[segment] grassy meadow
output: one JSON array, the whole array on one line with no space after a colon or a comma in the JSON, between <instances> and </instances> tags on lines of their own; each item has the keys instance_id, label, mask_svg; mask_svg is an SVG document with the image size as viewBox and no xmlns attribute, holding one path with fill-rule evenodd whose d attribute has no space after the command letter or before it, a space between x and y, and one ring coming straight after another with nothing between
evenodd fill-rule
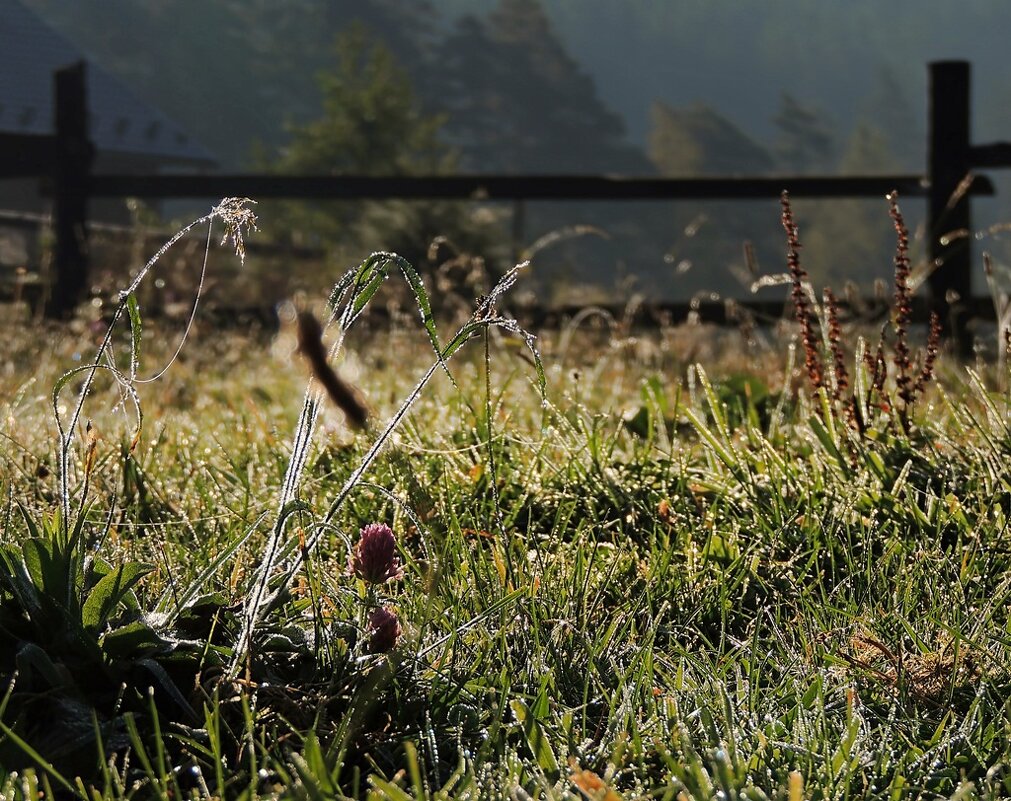
<instances>
[{"instance_id":1,"label":"grassy meadow","mask_svg":"<svg viewBox=\"0 0 1011 801\"><path fill-rule=\"evenodd\" d=\"M509 275L460 323L433 318L424 288L410 266L380 254L340 280L322 318L329 361L366 401L369 419L359 431L319 388L328 378L307 363L302 318L289 314L279 333L242 334L195 325L174 360L183 330L148 320L126 292L118 319L51 329L28 327L10 311L0 363L0 798L162 798L718 799L1001 798L1011 797L1011 485L1011 401L1006 363L961 365L908 331L902 290L879 358L877 332L840 329L831 306L802 297L802 270L792 262L795 303L810 310L809 324L743 331L680 326L642 332L598 313L532 340L509 318ZM369 312L384 281L406 284L420 307L412 322L389 324Z\"/></svg>"}]
</instances>

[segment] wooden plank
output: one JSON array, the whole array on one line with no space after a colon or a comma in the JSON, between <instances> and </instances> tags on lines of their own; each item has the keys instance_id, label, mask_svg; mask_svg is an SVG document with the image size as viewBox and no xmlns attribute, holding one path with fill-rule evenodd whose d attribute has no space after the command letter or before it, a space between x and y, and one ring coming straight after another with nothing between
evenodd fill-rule
<instances>
[{"instance_id":1,"label":"wooden plank","mask_svg":"<svg viewBox=\"0 0 1011 801\"><path fill-rule=\"evenodd\" d=\"M55 140L53 136L25 134L0 133L0 179L37 176L50 172L55 155Z\"/></svg>"},{"instance_id":2,"label":"wooden plank","mask_svg":"<svg viewBox=\"0 0 1011 801\"><path fill-rule=\"evenodd\" d=\"M171 174L167 175L92 175L89 186L91 196L176 197L204 198L212 200L225 197L333 199L338 200L375 199L550 200L776 200L785 188L794 197L830 198L853 197L879 198L896 189L902 197L927 196L930 188L923 177L915 175L804 177L788 176L757 178L668 178L558 175L550 176L455 175L449 176L316 176ZM995 193L992 183L981 177L972 188L972 194L987 195Z\"/></svg>"},{"instance_id":3,"label":"wooden plank","mask_svg":"<svg viewBox=\"0 0 1011 801\"><path fill-rule=\"evenodd\" d=\"M999 168L1011 167L1011 142L999 142L986 145L978 145L970 148L970 159L972 167Z\"/></svg>"},{"instance_id":4,"label":"wooden plank","mask_svg":"<svg viewBox=\"0 0 1011 801\"><path fill-rule=\"evenodd\" d=\"M88 134L85 69L83 61L54 73L56 156L53 167L54 198L53 209L53 225L55 237L53 260L55 277L45 311L47 317L66 320L72 316L88 285L88 236L87 225L88 191L87 186L93 151Z\"/></svg>"},{"instance_id":5,"label":"wooden plank","mask_svg":"<svg viewBox=\"0 0 1011 801\"><path fill-rule=\"evenodd\" d=\"M971 345L966 329L967 315L966 303L971 296L971 236L949 237L950 232L972 231L969 196L961 190L971 169L970 150L970 65L964 61L943 61L930 64L929 132L928 137L928 171L931 183L928 204L928 253L934 268L928 279L934 309L962 355L970 355Z\"/></svg>"}]
</instances>

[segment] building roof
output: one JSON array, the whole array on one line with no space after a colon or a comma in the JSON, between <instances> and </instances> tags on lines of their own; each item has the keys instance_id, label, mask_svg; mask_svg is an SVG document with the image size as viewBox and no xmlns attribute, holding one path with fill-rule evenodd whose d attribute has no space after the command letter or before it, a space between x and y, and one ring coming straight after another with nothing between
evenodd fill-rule
<instances>
[{"instance_id":1,"label":"building roof","mask_svg":"<svg viewBox=\"0 0 1011 801\"><path fill-rule=\"evenodd\" d=\"M0 0L0 132L27 134L49 134L53 132L53 72L86 58L79 49L17 0ZM87 100L90 117L90 136L98 152L141 155L173 162L211 164L215 157L186 133L163 113L141 100L119 81L92 61L87 66Z\"/></svg>"}]
</instances>

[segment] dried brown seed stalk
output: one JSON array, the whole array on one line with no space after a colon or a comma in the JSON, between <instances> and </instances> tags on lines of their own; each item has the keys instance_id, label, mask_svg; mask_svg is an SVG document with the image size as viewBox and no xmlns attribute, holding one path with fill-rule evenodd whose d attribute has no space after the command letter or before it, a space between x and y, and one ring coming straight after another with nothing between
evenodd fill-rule
<instances>
[{"instance_id":1,"label":"dried brown seed stalk","mask_svg":"<svg viewBox=\"0 0 1011 801\"><path fill-rule=\"evenodd\" d=\"M896 383L898 388L898 394L906 407L913 402L914 390L911 375L910 351L907 339L908 328L911 316L911 296L909 285L911 270L909 258L909 246L908 231L897 202L897 193L893 192L888 195L890 211L897 237L895 257L893 328L896 336L894 362L897 369Z\"/></svg>"},{"instance_id":2,"label":"dried brown seed stalk","mask_svg":"<svg viewBox=\"0 0 1011 801\"><path fill-rule=\"evenodd\" d=\"M852 397L848 396L849 378L842 346L842 333L838 313L838 302L831 289L827 287L824 291L824 304L826 309L828 326L828 338L832 356L835 380L832 395L833 401L839 404L844 404L847 418L852 426L855 422L855 405Z\"/></svg>"},{"instance_id":3,"label":"dried brown seed stalk","mask_svg":"<svg viewBox=\"0 0 1011 801\"><path fill-rule=\"evenodd\" d=\"M914 396L922 394L926 386L932 379L934 375L934 367L939 350L942 330L940 319L936 312L931 312L929 333L922 367L913 390Z\"/></svg>"},{"instance_id":4,"label":"dried brown seed stalk","mask_svg":"<svg viewBox=\"0 0 1011 801\"><path fill-rule=\"evenodd\" d=\"M800 265L799 251L801 247L797 227L794 220L788 192L784 191L781 196L782 223L787 235L788 253L787 258L792 284L791 296L793 301L795 318L800 326L805 354L805 364L812 386L816 390L824 385L823 368L816 338L812 324L812 313L804 285L808 278L806 271Z\"/></svg>"}]
</instances>

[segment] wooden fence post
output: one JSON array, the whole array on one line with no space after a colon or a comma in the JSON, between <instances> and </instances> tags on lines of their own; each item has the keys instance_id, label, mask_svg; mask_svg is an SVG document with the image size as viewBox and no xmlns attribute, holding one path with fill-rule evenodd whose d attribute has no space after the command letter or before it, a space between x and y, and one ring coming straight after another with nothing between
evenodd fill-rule
<instances>
[{"instance_id":1,"label":"wooden fence post","mask_svg":"<svg viewBox=\"0 0 1011 801\"><path fill-rule=\"evenodd\" d=\"M786 185L795 197L877 197L896 187L905 197L925 194L921 175L874 176L671 179L600 176L304 176L234 175L91 175L93 148L88 136L84 62L55 73L55 145L52 172L55 245L53 282L46 312L49 317L69 318L88 284L87 209L89 196L187 197L216 198L228 196L354 198L476 198L514 201L513 246L517 252L522 247L526 200L573 199L720 199L775 198ZM967 327L971 304L972 242L970 195L993 193L993 185L982 176L971 188L964 184L973 166L1011 166L1011 143L973 147L970 135L970 63L963 61L943 61L929 64L928 205L928 249L932 270L928 278L931 308L939 314L946 331L964 356L971 350Z\"/></svg>"},{"instance_id":2,"label":"wooden fence post","mask_svg":"<svg viewBox=\"0 0 1011 801\"><path fill-rule=\"evenodd\" d=\"M59 319L69 318L82 298L88 283L87 213L90 171L94 151L88 136L88 127L84 61L56 71L54 78L55 157L53 167L53 222L55 241L53 260L54 273L49 300L46 306L46 317Z\"/></svg>"},{"instance_id":3,"label":"wooden fence post","mask_svg":"<svg viewBox=\"0 0 1011 801\"><path fill-rule=\"evenodd\" d=\"M969 355L971 347L966 326L971 295L971 252L972 232L969 194L962 185L971 168L970 113L970 64L965 61L942 61L929 64L928 161L929 196L928 213L928 252L932 269L928 280L931 293L931 308L938 313L945 329L962 355Z\"/></svg>"}]
</instances>

